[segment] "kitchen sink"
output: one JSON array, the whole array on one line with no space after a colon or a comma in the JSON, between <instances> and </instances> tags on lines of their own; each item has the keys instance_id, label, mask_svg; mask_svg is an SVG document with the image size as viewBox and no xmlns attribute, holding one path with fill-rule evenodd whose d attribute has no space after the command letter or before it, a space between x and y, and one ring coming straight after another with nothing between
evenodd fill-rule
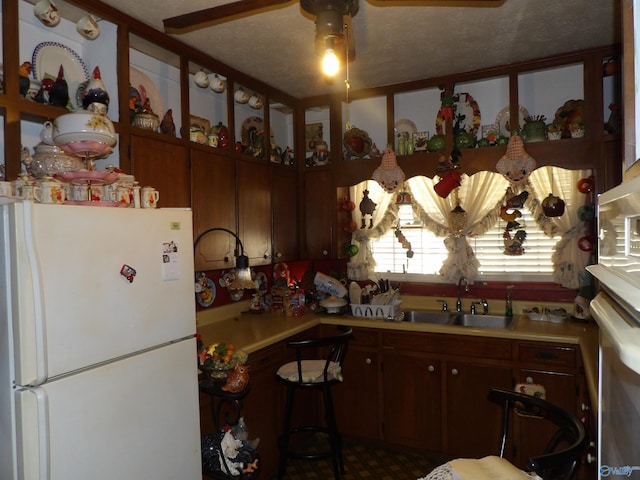
<instances>
[{"instance_id":1,"label":"kitchen sink","mask_svg":"<svg viewBox=\"0 0 640 480\"><path fill-rule=\"evenodd\" d=\"M461 314L456 316L452 325L487 328L509 329L515 326L515 317L510 317L493 315L471 314Z\"/></svg>"},{"instance_id":2,"label":"kitchen sink","mask_svg":"<svg viewBox=\"0 0 640 480\"><path fill-rule=\"evenodd\" d=\"M405 311L403 321L413 323L443 324L451 324L457 315L455 312L439 311L413 310Z\"/></svg>"},{"instance_id":3,"label":"kitchen sink","mask_svg":"<svg viewBox=\"0 0 640 480\"><path fill-rule=\"evenodd\" d=\"M418 310L404 311L403 321L411 323L436 324L469 327L503 329L512 329L515 325L516 317L509 317L494 315L468 314L457 312Z\"/></svg>"}]
</instances>

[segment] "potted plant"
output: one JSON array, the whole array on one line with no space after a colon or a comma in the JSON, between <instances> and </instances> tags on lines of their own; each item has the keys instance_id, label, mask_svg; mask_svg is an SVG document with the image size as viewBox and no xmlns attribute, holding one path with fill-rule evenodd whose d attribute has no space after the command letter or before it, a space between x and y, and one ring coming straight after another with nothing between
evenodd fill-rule
<instances>
[{"instance_id":1,"label":"potted plant","mask_svg":"<svg viewBox=\"0 0 640 480\"><path fill-rule=\"evenodd\" d=\"M547 125L547 136L548 140L560 140L562 136L562 126L559 125L554 123L550 123L552 124Z\"/></svg>"},{"instance_id":2,"label":"potted plant","mask_svg":"<svg viewBox=\"0 0 640 480\"><path fill-rule=\"evenodd\" d=\"M571 136L571 138L580 138L584 136L585 131L584 126L582 123L576 122L574 123L570 123L569 125L569 129Z\"/></svg>"}]
</instances>

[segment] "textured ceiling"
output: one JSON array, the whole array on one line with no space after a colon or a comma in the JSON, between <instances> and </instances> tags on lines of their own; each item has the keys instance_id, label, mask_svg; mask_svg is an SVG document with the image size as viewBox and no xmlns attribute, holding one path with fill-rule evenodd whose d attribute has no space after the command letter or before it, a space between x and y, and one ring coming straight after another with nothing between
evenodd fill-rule
<instances>
[{"instance_id":1,"label":"textured ceiling","mask_svg":"<svg viewBox=\"0 0 640 480\"><path fill-rule=\"evenodd\" d=\"M402 6L381 6L375 0L360 0L360 9L352 20L357 56L349 65L350 84L354 90L475 70L620 42L619 0L506 0L500 7L446 7L433 5L447 3L442 1L408 1ZM208 27L175 37L232 67L294 96L301 98L344 90L344 70L329 84L319 72L319 60L314 47L315 28L313 20L304 13L297 2L291 2L258 14ZM103 0L108 4L162 31L165 18L219 5L229 2L213 0L154 0L152 8L140 8L140 3L129 0Z\"/></svg>"}]
</instances>

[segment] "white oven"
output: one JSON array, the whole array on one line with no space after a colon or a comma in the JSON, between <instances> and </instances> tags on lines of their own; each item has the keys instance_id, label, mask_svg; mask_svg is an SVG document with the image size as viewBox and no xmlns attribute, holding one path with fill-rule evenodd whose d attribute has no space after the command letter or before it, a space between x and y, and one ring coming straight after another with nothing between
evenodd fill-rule
<instances>
[{"instance_id":1,"label":"white oven","mask_svg":"<svg viewBox=\"0 0 640 480\"><path fill-rule=\"evenodd\" d=\"M600 329L598 426L598 464L599 478L640 478L640 176L598 196L598 264L587 268L598 280L599 292L591 304L591 312Z\"/></svg>"}]
</instances>

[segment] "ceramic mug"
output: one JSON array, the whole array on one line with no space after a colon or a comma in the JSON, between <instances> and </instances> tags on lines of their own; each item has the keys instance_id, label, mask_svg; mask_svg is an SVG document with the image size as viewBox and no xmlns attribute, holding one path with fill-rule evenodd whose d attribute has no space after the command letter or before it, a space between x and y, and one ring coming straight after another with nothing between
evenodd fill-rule
<instances>
[{"instance_id":1,"label":"ceramic mug","mask_svg":"<svg viewBox=\"0 0 640 480\"><path fill-rule=\"evenodd\" d=\"M219 78L217 74L215 74L213 79L210 80L209 88L215 92L218 93L222 93L225 91L226 87L225 81Z\"/></svg>"},{"instance_id":2,"label":"ceramic mug","mask_svg":"<svg viewBox=\"0 0 640 480\"><path fill-rule=\"evenodd\" d=\"M40 192L40 187L36 185L30 184L23 184L19 189L19 196L26 200L32 200L37 199L40 195L39 190Z\"/></svg>"},{"instance_id":3,"label":"ceramic mug","mask_svg":"<svg viewBox=\"0 0 640 480\"><path fill-rule=\"evenodd\" d=\"M34 197L36 201L40 203L57 204L63 204L66 198L64 187L61 183L51 180L42 180L34 191Z\"/></svg>"},{"instance_id":4,"label":"ceramic mug","mask_svg":"<svg viewBox=\"0 0 640 480\"><path fill-rule=\"evenodd\" d=\"M210 82L208 75L204 71L202 68L201 70L194 74L194 81L197 86L201 88L205 88L209 86Z\"/></svg>"},{"instance_id":5,"label":"ceramic mug","mask_svg":"<svg viewBox=\"0 0 640 480\"><path fill-rule=\"evenodd\" d=\"M87 14L79 20L76 24L76 29L80 35L87 39L91 40L95 40L100 34L100 28L96 20L91 14Z\"/></svg>"},{"instance_id":6,"label":"ceramic mug","mask_svg":"<svg viewBox=\"0 0 640 480\"><path fill-rule=\"evenodd\" d=\"M130 205L132 198L132 187L120 186L117 190L115 201L123 204Z\"/></svg>"},{"instance_id":7,"label":"ceramic mug","mask_svg":"<svg viewBox=\"0 0 640 480\"><path fill-rule=\"evenodd\" d=\"M141 202L142 208L157 208L157 203L159 199L159 192L151 187L145 187L141 189Z\"/></svg>"},{"instance_id":8,"label":"ceramic mug","mask_svg":"<svg viewBox=\"0 0 640 480\"><path fill-rule=\"evenodd\" d=\"M77 201L103 201L105 197L105 193L104 186L98 185L75 185L73 191L73 199Z\"/></svg>"},{"instance_id":9,"label":"ceramic mug","mask_svg":"<svg viewBox=\"0 0 640 480\"><path fill-rule=\"evenodd\" d=\"M245 104L249 101L250 97L249 94L242 89L238 89L234 94L234 98L236 102L241 104Z\"/></svg>"},{"instance_id":10,"label":"ceramic mug","mask_svg":"<svg viewBox=\"0 0 640 480\"><path fill-rule=\"evenodd\" d=\"M44 25L49 27L53 27L57 26L60 22L60 16L56 6L51 0L39 0L34 7L34 14Z\"/></svg>"},{"instance_id":11,"label":"ceramic mug","mask_svg":"<svg viewBox=\"0 0 640 480\"><path fill-rule=\"evenodd\" d=\"M263 106L263 100L259 97L256 95L252 95L249 99L248 104L249 102L249 106L255 109L261 109Z\"/></svg>"},{"instance_id":12,"label":"ceramic mug","mask_svg":"<svg viewBox=\"0 0 640 480\"><path fill-rule=\"evenodd\" d=\"M12 186L11 182L7 181L0 181L0 196L4 196L7 197L12 196L13 189Z\"/></svg>"}]
</instances>

